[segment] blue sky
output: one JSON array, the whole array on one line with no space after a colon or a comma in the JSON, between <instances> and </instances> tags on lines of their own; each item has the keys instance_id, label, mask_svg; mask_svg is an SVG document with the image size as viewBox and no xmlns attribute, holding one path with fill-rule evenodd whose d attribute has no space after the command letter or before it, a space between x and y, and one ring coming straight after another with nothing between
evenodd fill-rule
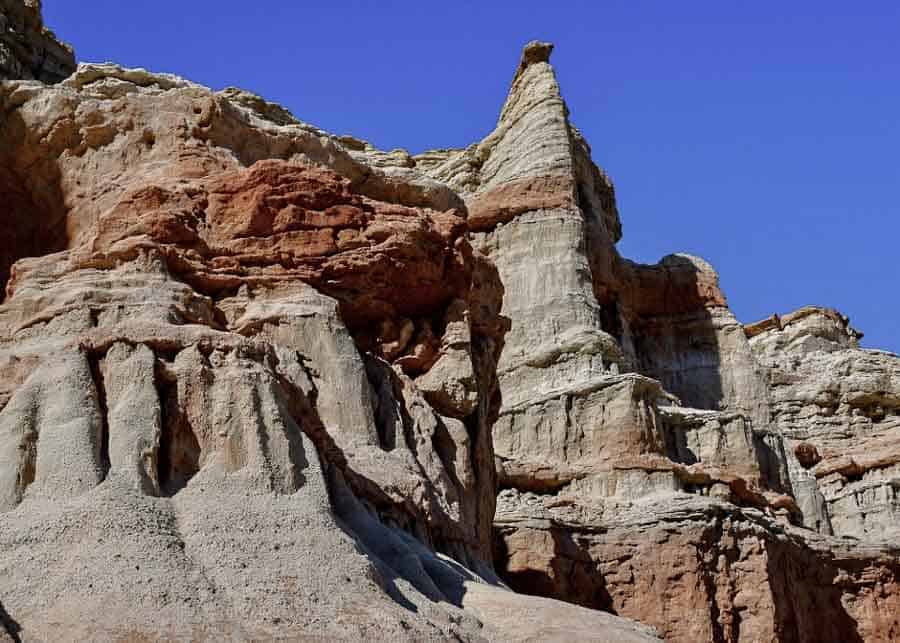
<instances>
[{"instance_id":1,"label":"blue sky","mask_svg":"<svg viewBox=\"0 0 900 643\"><path fill-rule=\"evenodd\" d=\"M620 252L648 264L676 250L703 256L715 266L736 316L747 322L809 304L837 307L865 334L863 345L900 352L900 268L897 259L900 229L900 2L723 2L719 1L569 2L392 2L176 1L44 0L45 22L75 47L80 61L105 61L172 72L218 89L229 85L242 86L290 108L301 119L337 133L352 133L382 148L423 149L466 146L492 130L524 42L537 38L557 44L552 59L573 119L592 145L594 158L615 181L624 230Z\"/></svg>"}]
</instances>

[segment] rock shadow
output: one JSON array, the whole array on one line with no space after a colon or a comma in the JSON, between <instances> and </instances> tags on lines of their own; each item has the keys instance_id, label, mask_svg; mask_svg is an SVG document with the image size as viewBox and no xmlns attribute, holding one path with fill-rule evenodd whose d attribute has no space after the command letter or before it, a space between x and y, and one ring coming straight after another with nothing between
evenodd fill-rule
<instances>
[{"instance_id":1,"label":"rock shadow","mask_svg":"<svg viewBox=\"0 0 900 643\"><path fill-rule=\"evenodd\" d=\"M634 367L640 373L660 381L666 390L677 396L685 406L715 410L722 407L726 395L721 373L720 331L708 306L720 296L714 273L699 260L685 255L669 255L654 265L640 265L625 261L629 282L625 288L624 307L616 303L618 320L610 325L610 330L623 346L632 348ZM629 336L625 337L626 326Z\"/></svg>"},{"instance_id":2,"label":"rock shadow","mask_svg":"<svg viewBox=\"0 0 900 643\"><path fill-rule=\"evenodd\" d=\"M187 486L192 477L200 471L200 460L202 451L194 430L184 412L184 404L179 402L177 381L165 379L158 368L156 381L160 404L161 428L157 461L157 478L159 482L160 495L164 497L172 497Z\"/></svg>"},{"instance_id":3,"label":"rock shadow","mask_svg":"<svg viewBox=\"0 0 900 643\"><path fill-rule=\"evenodd\" d=\"M510 556L502 528L495 531L494 562L502 580L518 593L555 599L610 613L616 614L613 601L597 562L592 560L589 552L575 541L570 533L557 529L552 529L546 532L552 540L552 559L547 567L540 569L535 568L509 572L508 567Z\"/></svg>"},{"instance_id":4,"label":"rock shadow","mask_svg":"<svg viewBox=\"0 0 900 643\"><path fill-rule=\"evenodd\" d=\"M776 633L778 640L787 643L863 643L857 622L847 611L842 602L842 589L837 577L845 575L845 570L841 570L829 562L824 562L809 550L795 548L787 544L769 542L767 546L767 574L774 604Z\"/></svg>"},{"instance_id":5,"label":"rock shadow","mask_svg":"<svg viewBox=\"0 0 900 643\"><path fill-rule=\"evenodd\" d=\"M433 602L446 602L461 608L466 583L470 581L502 585L488 563L479 559L465 546L426 524L421 516L414 516L396 502L374 481L351 469L345 455L324 426L315 405L315 395L308 396L283 379L289 403L288 410L298 426L314 444L323 467L336 523L370 561L377 572L377 580L387 594L396 602L410 611L418 612L417 596L409 591L409 586ZM413 437L396 435L401 431L406 433L412 420L404 408L401 382L388 367L385 372L374 363L368 363L376 391L381 386L387 398L393 400L392 410L379 420L393 424L389 443L403 442ZM382 441L387 437L385 428L379 428ZM452 484L460 484L456 476L451 476Z\"/></svg>"},{"instance_id":6,"label":"rock shadow","mask_svg":"<svg viewBox=\"0 0 900 643\"><path fill-rule=\"evenodd\" d=\"M796 492L791 481L786 467L787 457L785 453L783 442L780 435L771 435L761 432L753 432L753 448L760 466L760 471L763 481L768 488L776 492L796 496Z\"/></svg>"},{"instance_id":7,"label":"rock shadow","mask_svg":"<svg viewBox=\"0 0 900 643\"><path fill-rule=\"evenodd\" d=\"M13 264L23 258L41 256L64 250L68 243L66 220L67 214L57 159L43 156L28 162L28 168L23 166L29 145L26 125L17 110L10 110L0 126L0 235L0 303L4 302Z\"/></svg>"},{"instance_id":8,"label":"rock shadow","mask_svg":"<svg viewBox=\"0 0 900 643\"><path fill-rule=\"evenodd\" d=\"M22 627L6 610L2 602L0 602L0 625L5 633L8 635L13 643L21 643L22 640L19 633L22 631Z\"/></svg>"},{"instance_id":9,"label":"rock shadow","mask_svg":"<svg viewBox=\"0 0 900 643\"><path fill-rule=\"evenodd\" d=\"M351 491L340 471L333 470L329 478L329 487L338 524L370 561L379 574L378 581L386 593L398 604L413 612L419 611L415 595L409 592L408 585L418 593L434 603L446 602L462 609L467 582L486 582L493 585L501 585L500 580L485 565L475 572L448 556L437 553L404 529L385 524L374 507Z\"/></svg>"}]
</instances>

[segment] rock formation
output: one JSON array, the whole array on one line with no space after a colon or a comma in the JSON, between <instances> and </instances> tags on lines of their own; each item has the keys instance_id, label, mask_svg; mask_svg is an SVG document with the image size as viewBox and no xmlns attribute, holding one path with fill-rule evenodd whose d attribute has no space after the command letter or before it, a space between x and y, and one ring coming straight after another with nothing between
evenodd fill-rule
<instances>
[{"instance_id":1,"label":"rock formation","mask_svg":"<svg viewBox=\"0 0 900 643\"><path fill-rule=\"evenodd\" d=\"M467 149L387 153L353 137L332 135L299 121L285 109L237 88L214 91L177 77L107 64L70 67L40 22L39 4L3 2L7 31L0 39L0 72L14 80L0 84L0 214L0 285L0 632L12 640L269 639L521 640L698 641L886 641L900 638L900 439L900 358L858 348L858 334L834 311L812 308L744 327L731 315L712 268L701 259L675 254L650 267L621 259L614 245L623 234L611 181L591 160L589 147L571 123L543 43L527 44L495 131ZM45 46L56 63L35 65L33 53Z\"/></svg>"},{"instance_id":2,"label":"rock formation","mask_svg":"<svg viewBox=\"0 0 900 643\"><path fill-rule=\"evenodd\" d=\"M58 82L72 73L75 69L75 57L71 48L58 40L54 34L43 23L41 12L41 0L0 0L0 81L10 79L37 79L48 83Z\"/></svg>"},{"instance_id":3,"label":"rock formation","mask_svg":"<svg viewBox=\"0 0 900 643\"><path fill-rule=\"evenodd\" d=\"M518 591L559 598L653 624L667 641L886 641L900 638L900 549L896 544L900 502L897 458L900 453L899 359L895 355L858 349L857 334L837 312L813 308L743 328L729 311L713 268L699 258L673 254L651 267L621 259L614 248L621 232L610 181L591 163L588 148L568 119L548 58L550 46L533 43L526 50L496 130L477 146L450 154L430 172L462 192L472 217L483 217L472 243L496 264L505 289L503 312L512 322L498 367L503 406L493 431L500 490L496 518L495 566ZM495 165L512 169L497 183Z\"/></svg>"}]
</instances>

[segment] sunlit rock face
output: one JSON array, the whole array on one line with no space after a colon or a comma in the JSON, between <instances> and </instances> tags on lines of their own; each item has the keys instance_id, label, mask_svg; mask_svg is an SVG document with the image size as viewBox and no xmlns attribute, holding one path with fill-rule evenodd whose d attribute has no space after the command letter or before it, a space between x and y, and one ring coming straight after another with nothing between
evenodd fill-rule
<instances>
[{"instance_id":1,"label":"sunlit rock face","mask_svg":"<svg viewBox=\"0 0 900 643\"><path fill-rule=\"evenodd\" d=\"M773 426L784 438L792 484L805 506L806 524L824 533L870 540L896 542L900 533L900 379L900 360L895 354L858 348L860 333L850 326L847 318L834 310L810 307L752 325L746 329L754 355L769 379Z\"/></svg>"},{"instance_id":2,"label":"sunlit rock face","mask_svg":"<svg viewBox=\"0 0 900 643\"><path fill-rule=\"evenodd\" d=\"M732 316L713 268L697 257L674 254L649 267L622 259L614 246L623 234L611 181L595 164L561 97L546 42L526 45L495 131L467 149L386 153L350 136L337 137L300 121L283 108L236 88L216 92L175 76L56 58L37 72L30 55L46 32L36 3L4 2L0 68L9 81L0 85L0 215L0 374L0 635L15 640L209 640L332 639L461 640L886 641L900 638L898 503L900 359L860 348L846 318L826 309L807 309L745 327Z\"/></svg>"},{"instance_id":3,"label":"sunlit rock face","mask_svg":"<svg viewBox=\"0 0 900 643\"><path fill-rule=\"evenodd\" d=\"M500 314L504 289L494 264L472 247L465 203L454 189L420 172L379 164L378 156L294 119L286 110L240 90L213 91L180 78L106 64L73 66L55 79L10 67L7 75L57 82L13 81L0 85L0 177L4 189L0 321L0 601L4 636L17 640L269 640L273 639L524 640L536 635L565 639L583 631L629 641L657 640L652 629L622 618L545 598L519 596L503 586L492 570L496 481L491 427L500 408L497 367L509 321ZM33 37L15 24L14 39ZM37 8L16 7L36 20Z\"/></svg>"},{"instance_id":4,"label":"sunlit rock face","mask_svg":"<svg viewBox=\"0 0 900 643\"><path fill-rule=\"evenodd\" d=\"M512 323L497 368L503 403L493 429L499 488L495 528L495 564L502 577L516 590L561 599L651 623L667 641L755 641L892 640L898 637L898 513L897 356L859 349L845 318L826 309L806 309L744 328L732 315L713 268L700 258L675 253L648 267L621 258L614 247L622 233L611 182L591 161L589 148L571 123L548 59L552 47L534 42L526 48L494 133L465 150L428 153L415 158L432 175L456 188L468 205L473 245L496 265L505 290L502 312Z\"/></svg>"}]
</instances>

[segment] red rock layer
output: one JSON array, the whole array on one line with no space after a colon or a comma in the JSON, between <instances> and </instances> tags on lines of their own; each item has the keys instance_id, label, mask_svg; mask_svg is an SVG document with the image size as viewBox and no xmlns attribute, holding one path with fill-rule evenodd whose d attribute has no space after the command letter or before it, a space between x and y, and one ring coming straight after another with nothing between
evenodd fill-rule
<instances>
[{"instance_id":1,"label":"red rock layer","mask_svg":"<svg viewBox=\"0 0 900 643\"><path fill-rule=\"evenodd\" d=\"M511 181L482 193L470 200L467 206L469 213L469 226L472 231L484 231L493 229L498 224L508 222L520 215L529 211L559 209L569 209L577 207L571 177L563 175L547 175Z\"/></svg>"},{"instance_id":2,"label":"red rock layer","mask_svg":"<svg viewBox=\"0 0 900 643\"><path fill-rule=\"evenodd\" d=\"M270 160L245 168L191 180L140 184L125 191L115 204L100 216L84 243L72 249L70 269L125 260L151 248L161 252L173 272L205 294L218 294L245 284L270 285L300 279L340 300L345 320L352 327L396 317L415 317L434 313L455 297L465 297L471 280L471 249L465 237L466 220L458 211L436 212L377 201L352 192L349 181L326 169ZM25 268L15 271L6 289L13 294ZM70 221L80 216L77 208L69 213Z\"/></svg>"},{"instance_id":3,"label":"red rock layer","mask_svg":"<svg viewBox=\"0 0 900 643\"><path fill-rule=\"evenodd\" d=\"M777 536L751 523L718 516L705 520L678 522L668 530L657 526L592 533L558 527L503 527L498 530L498 564L513 589L568 600L654 625L666 641L773 641L813 643L822 641L895 642L900 636L900 564L892 558L812 550L797 540Z\"/></svg>"}]
</instances>

